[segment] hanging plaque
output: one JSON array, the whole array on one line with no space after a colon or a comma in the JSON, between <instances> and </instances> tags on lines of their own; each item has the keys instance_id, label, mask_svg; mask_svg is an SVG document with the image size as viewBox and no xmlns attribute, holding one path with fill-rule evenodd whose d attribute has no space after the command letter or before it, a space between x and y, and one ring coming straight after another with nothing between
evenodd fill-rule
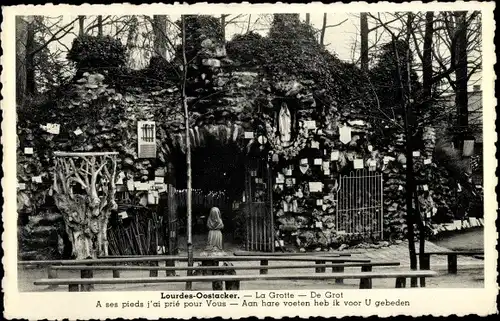
<instances>
[{"instance_id":1,"label":"hanging plaque","mask_svg":"<svg viewBox=\"0 0 500 321\"><path fill-rule=\"evenodd\" d=\"M247 139L253 139L254 137L254 132L245 132L244 134L244 138Z\"/></svg>"},{"instance_id":2,"label":"hanging plaque","mask_svg":"<svg viewBox=\"0 0 500 321\"><path fill-rule=\"evenodd\" d=\"M308 159L301 159L300 164L308 164Z\"/></svg>"},{"instance_id":3,"label":"hanging plaque","mask_svg":"<svg viewBox=\"0 0 500 321\"><path fill-rule=\"evenodd\" d=\"M339 151L337 150L335 150L331 152L331 160L333 161L337 161L339 158Z\"/></svg>"},{"instance_id":4,"label":"hanging plaque","mask_svg":"<svg viewBox=\"0 0 500 321\"><path fill-rule=\"evenodd\" d=\"M351 140L351 128L348 126L341 126L343 127L339 127L339 129L340 141L344 144L346 144L350 142Z\"/></svg>"},{"instance_id":5,"label":"hanging plaque","mask_svg":"<svg viewBox=\"0 0 500 321\"><path fill-rule=\"evenodd\" d=\"M323 204L323 200L321 199L317 199L316 202L317 207L318 206L322 206Z\"/></svg>"},{"instance_id":6,"label":"hanging plaque","mask_svg":"<svg viewBox=\"0 0 500 321\"><path fill-rule=\"evenodd\" d=\"M323 159L317 158L315 159L314 160L314 165L322 165L323 161L321 160Z\"/></svg>"},{"instance_id":7,"label":"hanging plaque","mask_svg":"<svg viewBox=\"0 0 500 321\"><path fill-rule=\"evenodd\" d=\"M464 140L463 149L463 156L469 157L473 155L474 153L474 140Z\"/></svg>"},{"instance_id":8,"label":"hanging plaque","mask_svg":"<svg viewBox=\"0 0 500 321\"><path fill-rule=\"evenodd\" d=\"M413 151L413 155L412 153L413 157L419 157L420 155L420 151Z\"/></svg>"},{"instance_id":9,"label":"hanging plaque","mask_svg":"<svg viewBox=\"0 0 500 321\"><path fill-rule=\"evenodd\" d=\"M17 186L19 190L25 190L26 188L26 184L24 183L18 183Z\"/></svg>"},{"instance_id":10,"label":"hanging plaque","mask_svg":"<svg viewBox=\"0 0 500 321\"><path fill-rule=\"evenodd\" d=\"M323 187L323 184L320 182L309 182L309 188L310 192L321 192Z\"/></svg>"},{"instance_id":11,"label":"hanging plaque","mask_svg":"<svg viewBox=\"0 0 500 321\"><path fill-rule=\"evenodd\" d=\"M78 136L82 134L84 132L79 128L77 128L74 132L75 135Z\"/></svg>"},{"instance_id":12,"label":"hanging plaque","mask_svg":"<svg viewBox=\"0 0 500 321\"><path fill-rule=\"evenodd\" d=\"M315 227L318 228L322 228L323 226L322 222L321 221L317 221L316 223L315 221Z\"/></svg>"},{"instance_id":13,"label":"hanging plaque","mask_svg":"<svg viewBox=\"0 0 500 321\"><path fill-rule=\"evenodd\" d=\"M304 128L307 129L316 129L316 122L313 120L306 120L308 121L304 121Z\"/></svg>"},{"instance_id":14,"label":"hanging plaque","mask_svg":"<svg viewBox=\"0 0 500 321\"><path fill-rule=\"evenodd\" d=\"M24 154L29 155L33 154L33 148L31 147L25 147L24 150Z\"/></svg>"},{"instance_id":15,"label":"hanging plaque","mask_svg":"<svg viewBox=\"0 0 500 321\"><path fill-rule=\"evenodd\" d=\"M363 164L363 160L361 159L354 159L353 162L354 169L362 169L364 167Z\"/></svg>"},{"instance_id":16,"label":"hanging plaque","mask_svg":"<svg viewBox=\"0 0 500 321\"><path fill-rule=\"evenodd\" d=\"M426 165L433 163L432 162L432 160L430 159L425 159L423 163Z\"/></svg>"},{"instance_id":17,"label":"hanging plaque","mask_svg":"<svg viewBox=\"0 0 500 321\"><path fill-rule=\"evenodd\" d=\"M42 128L47 132L51 134L58 135L60 132L60 124L56 124L48 123Z\"/></svg>"},{"instance_id":18,"label":"hanging plaque","mask_svg":"<svg viewBox=\"0 0 500 321\"><path fill-rule=\"evenodd\" d=\"M315 141L312 141L311 144L311 148L315 149L319 149L319 142Z\"/></svg>"},{"instance_id":19,"label":"hanging plaque","mask_svg":"<svg viewBox=\"0 0 500 321\"><path fill-rule=\"evenodd\" d=\"M301 164L299 167L300 171L304 174L306 173L309 168L309 165L307 164Z\"/></svg>"},{"instance_id":20,"label":"hanging plaque","mask_svg":"<svg viewBox=\"0 0 500 321\"><path fill-rule=\"evenodd\" d=\"M40 176L33 176L32 178L32 182L38 183L42 183L42 177Z\"/></svg>"}]
</instances>

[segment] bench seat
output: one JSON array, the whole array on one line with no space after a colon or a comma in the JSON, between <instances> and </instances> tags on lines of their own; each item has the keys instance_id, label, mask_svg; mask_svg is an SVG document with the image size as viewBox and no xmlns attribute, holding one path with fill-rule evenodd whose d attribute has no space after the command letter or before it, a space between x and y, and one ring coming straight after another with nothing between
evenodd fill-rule
<instances>
[{"instance_id":1,"label":"bench seat","mask_svg":"<svg viewBox=\"0 0 500 321\"><path fill-rule=\"evenodd\" d=\"M78 285L117 284L143 284L185 282L219 282L223 281L227 282L254 281L259 280L263 281L278 280L327 280L340 278L345 279L360 279L360 288L365 289L371 289L371 279L396 278L396 288L406 287L406 278L418 277L422 278L435 276L437 272L429 271L416 270L414 271L397 271L375 272L332 273L325 273L305 275L304 274L284 275L280 274L274 275L263 275L259 274L251 275L229 275L207 276L166 277L144 278L89 278L83 279L79 278L63 279L41 279L34 282L35 285L47 285L51 286L58 285L69 285L69 291L78 291Z\"/></svg>"},{"instance_id":2,"label":"bench seat","mask_svg":"<svg viewBox=\"0 0 500 321\"><path fill-rule=\"evenodd\" d=\"M449 250L451 251L441 251L425 252L421 255L417 252L417 256L420 260L420 268L423 270L430 270L430 255L447 255L448 273L451 274L457 274L458 266L457 261L458 255L469 256L475 256L480 255L484 256L484 251L477 250L465 251L455 251Z\"/></svg>"}]
</instances>

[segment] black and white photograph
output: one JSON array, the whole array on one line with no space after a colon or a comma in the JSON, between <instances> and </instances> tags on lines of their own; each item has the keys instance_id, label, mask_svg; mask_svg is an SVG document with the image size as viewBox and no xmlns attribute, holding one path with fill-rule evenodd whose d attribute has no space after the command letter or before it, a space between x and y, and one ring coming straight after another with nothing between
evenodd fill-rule
<instances>
[{"instance_id":1,"label":"black and white photograph","mask_svg":"<svg viewBox=\"0 0 500 321\"><path fill-rule=\"evenodd\" d=\"M251 6L219 11L221 6L190 11L166 5L142 12L143 6L123 5L123 11L92 5L47 9L43 6L7 12L10 31L1 38L11 40L2 80L11 84L1 94L13 97L1 106L5 116L12 111L11 123L4 117L2 141L11 144L4 149L4 174L13 184L3 183L5 200L12 204L2 215L11 221L4 235L4 252L14 260L9 282L17 294L71 297L72 292L91 292L80 309L112 315L137 308L162 317L170 307L180 309L183 316L194 315L196 309L213 309L215 315L225 315L221 308L241 309L251 316L280 307L282 316L336 304L350 310L388 306L417 311L408 295L448 289L489 289L496 262L495 202L495 117L493 35L492 5L445 7L365 6L349 11L320 7L273 5L260 12ZM383 288L395 296L385 299L342 301L358 293L375 293ZM126 300L112 299L115 292L131 296ZM148 293L150 300L139 298L139 293ZM5 236L11 244L6 252Z\"/></svg>"}]
</instances>

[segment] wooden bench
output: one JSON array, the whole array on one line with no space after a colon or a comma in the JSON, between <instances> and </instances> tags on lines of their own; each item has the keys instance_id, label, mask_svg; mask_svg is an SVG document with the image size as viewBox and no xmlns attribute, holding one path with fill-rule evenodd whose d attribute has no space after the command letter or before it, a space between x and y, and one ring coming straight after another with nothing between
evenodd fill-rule
<instances>
[{"instance_id":1,"label":"wooden bench","mask_svg":"<svg viewBox=\"0 0 500 321\"><path fill-rule=\"evenodd\" d=\"M219 272L243 270L261 270L260 266L251 265L233 266L208 266L186 267L170 267L148 266L98 266L75 265L71 266L53 266L52 269L56 271L59 270L80 270L81 278L89 278L93 277L93 271L105 270L109 270L113 271L113 278L120 278L120 271L155 271L164 270L169 277L169 271L183 270L188 271L202 271ZM332 272L337 271L341 268L342 272L346 267L360 267L362 272L371 272L374 267L382 267L399 266L400 262L379 262L359 263L354 262L350 263L343 263L323 264L319 265L315 264L289 265L291 264L267 266L268 270L300 269L315 268L315 269L332 267ZM335 280L339 284L343 283L342 277ZM157 277L159 273L153 274L150 273L150 277Z\"/></svg>"},{"instance_id":2,"label":"wooden bench","mask_svg":"<svg viewBox=\"0 0 500 321\"><path fill-rule=\"evenodd\" d=\"M261 252L241 251L237 251L232 254L236 256L327 256L331 257L346 256L352 256L352 254L362 254L362 252L343 252L339 251L335 252L315 252L311 253L293 252L286 253L280 252L268 253L270 252Z\"/></svg>"},{"instance_id":3,"label":"wooden bench","mask_svg":"<svg viewBox=\"0 0 500 321\"><path fill-rule=\"evenodd\" d=\"M337 263L345 263L349 262L362 263L369 263L370 259L364 259L344 257L308 256L217 256L194 256L194 262L210 262L210 265L218 265L217 262L224 261L228 261L232 262L237 261L260 261L261 266L260 271L261 274L268 274L268 269L269 261L279 261L314 262L319 266L315 269L317 273L324 273L326 268L320 266L326 262ZM58 260L36 261L22 261L18 263L21 265L48 265L48 278L57 278L57 272L53 268L54 265L89 265L112 264L118 264L140 262L149 262L157 266L159 262L165 261L168 266L175 266L175 261L184 262L188 260L187 256L154 255L154 256L111 257L83 260ZM344 270L342 266L332 267L332 272L340 272ZM151 276L157 276L158 270L151 270ZM169 271L175 271L175 269Z\"/></svg>"},{"instance_id":4,"label":"wooden bench","mask_svg":"<svg viewBox=\"0 0 500 321\"><path fill-rule=\"evenodd\" d=\"M158 270L166 271L166 276L171 276L170 272L175 273L176 270L192 271L197 272L206 272L220 274L224 274L224 272L243 270L261 270L261 266L250 265L230 266L216 266L170 267L148 266L106 266L71 265L67 266L53 266L52 268L55 272L56 279L58 270L79 270L82 278L93 278L93 271L102 271L111 270L113 278L120 278L120 271L150 271L150 278L151 277L158 277ZM343 272L346 267L360 267L362 272L371 272L374 267L382 267L399 266L401 262L379 262L359 263L354 262L350 263L314 264L289 265L291 264L267 266L268 270L300 269L315 268L332 268L332 272L340 270ZM338 278L334 280L338 284L342 284L344 279ZM157 273L151 273L153 271Z\"/></svg>"},{"instance_id":5,"label":"wooden bench","mask_svg":"<svg viewBox=\"0 0 500 321\"><path fill-rule=\"evenodd\" d=\"M437 251L433 252L427 252L423 253L423 257L421 258L420 265L420 270L430 270L430 255L446 255L448 260L447 262L448 268L448 273L453 274L457 274L457 259L458 255L472 256L477 255L484 255L484 251ZM417 253L417 254L420 259L420 254Z\"/></svg>"},{"instance_id":6,"label":"wooden bench","mask_svg":"<svg viewBox=\"0 0 500 321\"><path fill-rule=\"evenodd\" d=\"M34 282L35 285L68 285L69 292L76 292L80 291L80 284L83 291L90 291L90 285L106 284L110 285L129 284L177 283L206 282L230 282L253 281L289 280L328 280L340 278L349 279L360 279L360 289L372 289L372 279L392 278L396 279L395 288L402 288L406 287L406 279L418 277L422 278L435 276L436 272L430 271L416 270L414 271L373 272L337 273L327 273L306 275L302 274L296 275L262 275L258 274L254 275L233 275L211 276L162 277L150 278L112 278L58 279L42 279Z\"/></svg>"}]
</instances>

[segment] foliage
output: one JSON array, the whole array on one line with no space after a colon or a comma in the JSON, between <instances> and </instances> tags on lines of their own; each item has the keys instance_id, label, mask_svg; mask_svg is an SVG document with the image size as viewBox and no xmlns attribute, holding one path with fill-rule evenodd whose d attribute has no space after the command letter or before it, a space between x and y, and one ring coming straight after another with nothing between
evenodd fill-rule
<instances>
[{"instance_id":1,"label":"foliage","mask_svg":"<svg viewBox=\"0 0 500 321\"><path fill-rule=\"evenodd\" d=\"M251 32L244 34L238 34L233 37L231 41L227 42L226 47L227 54L230 59L234 61L235 65L246 68L258 68L264 64L266 55L265 51L266 39L256 32L251 31Z\"/></svg>"},{"instance_id":2,"label":"foliage","mask_svg":"<svg viewBox=\"0 0 500 321\"><path fill-rule=\"evenodd\" d=\"M77 37L73 40L72 46L68 54L67 58L76 64L76 68L80 73L87 72L94 72L107 73L115 69L125 66L127 57L126 48L119 39L112 38L111 36L95 36L85 35Z\"/></svg>"},{"instance_id":3,"label":"foliage","mask_svg":"<svg viewBox=\"0 0 500 321\"><path fill-rule=\"evenodd\" d=\"M208 58L205 51L204 52L205 47L203 44L204 41L208 41L218 43L223 43L223 36L222 27L218 18L213 16L205 15L185 15L185 22L186 46L186 58L188 62L198 59ZM182 56L182 45L179 45L176 49L176 57L181 58ZM175 23L179 26L179 30L182 30L182 25L180 19Z\"/></svg>"},{"instance_id":4,"label":"foliage","mask_svg":"<svg viewBox=\"0 0 500 321\"><path fill-rule=\"evenodd\" d=\"M72 71L69 65L62 58L58 52L53 53L48 48L44 48L37 53L34 57L35 78L37 91L40 93L44 93L55 89L68 82L68 81L72 75ZM35 46L40 47L43 43L43 39L38 39Z\"/></svg>"}]
</instances>

